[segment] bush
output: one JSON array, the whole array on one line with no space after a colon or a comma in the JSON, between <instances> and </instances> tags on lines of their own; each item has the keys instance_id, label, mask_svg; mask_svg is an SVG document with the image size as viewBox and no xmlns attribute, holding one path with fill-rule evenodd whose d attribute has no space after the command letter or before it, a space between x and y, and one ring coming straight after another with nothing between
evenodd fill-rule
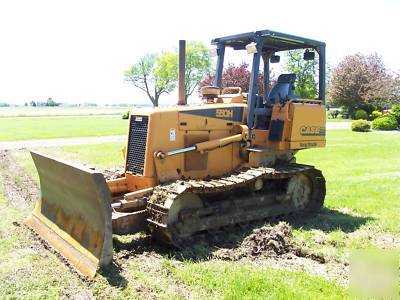
<instances>
[{"instance_id":1,"label":"bush","mask_svg":"<svg viewBox=\"0 0 400 300\"><path fill-rule=\"evenodd\" d=\"M328 111L328 118L335 119L336 119L339 114L339 111L337 110L332 110Z\"/></svg>"},{"instance_id":2,"label":"bush","mask_svg":"<svg viewBox=\"0 0 400 300\"><path fill-rule=\"evenodd\" d=\"M355 119L357 120L364 119L362 120L367 120L368 116L367 112L366 111L362 109L358 109L355 113Z\"/></svg>"},{"instance_id":3,"label":"bush","mask_svg":"<svg viewBox=\"0 0 400 300\"><path fill-rule=\"evenodd\" d=\"M377 130L393 130L397 129L398 125L398 124L395 117L392 115L384 115L380 117L379 117L372 122L372 129Z\"/></svg>"},{"instance_id":4,"label":"bush","mask_svg":"<svg viewBox=\"0 0 400 300\"><path fill-rule=\"evenodd\" d=\"M364 120L357 120L353 122L351 126L352 131L363 132L368 132L370 129L370 125L368 121Z\"/></svg>"},{"instance_id":5,"label":"bush","mask_svg":"<svg viewBox=\"0 0 400 300\"><path fill-rule=\"evenodd\" d=\"M128 112L123 113L122 118L123 119L129 119L130 113L130 111L126 111Z\"/></svg>"},{"instance_id":6,"label":"bush","mask_svg":"<svg viewBox=\"0 0 400 300\"><path fill-rule=\"evenodd\" d=\"M394 104L391 108L391 114L395 117L398 124L400 127L400 105L398 104Z\"/></svg>"},{"instance_id":7,"label":"bush","mask_svg":"<svg viewBox=\"0 0 400 300\"><path fill-rule=\"evenodd\" d=\"M376 110L372 112L369 116L369 120L371 120L371 121L376 119L377 118L382 116L382 113L379 111Z\"/></svg>"},{"instance_id":8,"label":"bush","mask_svg":"<svg viewBox=\"0 0 400 300\"><path fill-rule=\"evenodd\" d=\"M394 105L393 104L391 108L392 112L393 113L400 113L400 104L395 104Z\"/></svg>"}]
</instances>

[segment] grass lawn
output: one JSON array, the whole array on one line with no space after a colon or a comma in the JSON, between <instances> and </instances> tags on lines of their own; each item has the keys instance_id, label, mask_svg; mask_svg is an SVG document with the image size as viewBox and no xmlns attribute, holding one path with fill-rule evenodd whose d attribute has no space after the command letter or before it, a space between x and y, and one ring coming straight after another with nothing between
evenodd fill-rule
<instances>
[{"instance_id":1,"label":"grass lawn","mask_svg":"<svg viewBox=\"0 0 400 300\"><path fill-rule=\"evenodd\" d=\"M82 281L64 266L55 255L41 247L23 227L13 225L14 221L21 222L28 212L28 208L18 209L11 206L0 196L0 296L43 298L62 296L71 297L77 293L102 298L146 298L249 299L290 299L294 298L313 299L339 299L348 297L347 290L340 281L324 279L307 271L295 271L287 267L272 267L267 264L256 265L242 261L228 262L212 258L178 260L167 252L148 250L140 243L116 243L119 247L115 255L119 257L126 256L119 271L112 270L96 277L95 281L89 284ZM322 170L327 180L327 195L324 209L319 214L306 219L289 221L294 231L294 239L305 248L322 254L329 263L347 261L351 250L370 247L389 248L400 245L400 161L400 136L395 134L375 133L356 133L349 130L329 130L327 148L301 151L297 156L297 162L315 165ZM103 144L40 149L47 153L73 161L85 162L102 167L122 165L121 144L109 143ZM27 153L22 151L14 151L13 155L29 174L34 174L34 168Z\"/></svg>"},{"instance_id":2,"label":"grass lawn","mask_svg":"<svg viewBox=\"0 0 400 300\"><path fill-rule=\"evenodd\" d=\"M390 233L400 236L400 194L400 157L399 153L400 145L400 135L380 133L359 133L348 130L330 130L328 134L328 146L324 149L313 149L302 151L297 155L298 162L311 164L322 170L327 180L327 197L324 205L329 208L340 209L349 209L356 214L370 217L368 224L375 224L375 228Z\"/></svg>"},{"instance_id":3,"label":"grass lawn","mask_svg":"<svg viewBox=\"0 0 400 300\"><path fill-rule=\"evenodd\" d=\"M127 120L123 120L119 114L115 116L81 116L59 117L22 117L0 118L0 141L12 141L38 139L65 138L72 137L106 136L126 134L128 124Z\"/></svg>"},{"instance_id":4,"label":"grass lawn","mask_svg":"<svg viewBox=\"0 0 400 300\"><path fill-rule=\"evenodd\" d=\"M327 118L326 121L329 122L352 122L355 120L350 119L338 118Z\"/></svg>"},{"instance_id":5,"label":"grass lawn","mask_svg":"<svg viewBox=\"0 0 400 300\"><path fill-rule=\"evenodd\" d=\"M57 158L61 158L69 162L85 164L89 164L98 168L111 168L117 166L123 166L124 162L122 151L125 143L104 143L100 144L93 144L74 146L65 146L60 148L52 147L34 149L37 151ZM30 153L24 149L19 151L14 151L13 155L18 162L38 184L39 181L38 176L32 159Z\"/></svg>"},{"instance_id":6,"label":"grass lawn","mask_svg":"<svg viewBox=\"0 0 400 300\"><path fill-rule=\"evenodd\" d=\"M197 263L186 263L182 267L177 268L172 271L174 275L206 297L212 298L233 299L343 299L346 294L345 289L330 281L308 275L303 272L293 272L282 269L278 270L266 267L257 269L257 268L230 262L214 261Z\"/></svg>"},{"instance_id":7,"label":"grass lawn","mask_svg":"<svg viewBox=\"0 0 400 300\"><path fill-rule=\"evenodd\" d=\"M75 116L80 115L84 116L93 115L120 115L130 109L130 107L103 107L99 106L97 107L0 107L0 117L18 117L41 116Z\"/></svg>"}]
</instances>

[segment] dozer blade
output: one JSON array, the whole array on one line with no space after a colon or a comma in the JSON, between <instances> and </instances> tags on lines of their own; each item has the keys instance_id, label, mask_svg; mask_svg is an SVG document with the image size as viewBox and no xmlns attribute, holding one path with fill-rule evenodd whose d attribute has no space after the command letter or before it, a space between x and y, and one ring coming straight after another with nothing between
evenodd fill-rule
<instances>
[{"instance_id":1,"label":"dozer blade","mask_svg":"<svg viewBox=\"0 0 400 300\"><path fill-rule=\"evenodd\" d=\"M31 152L32 157L36 166L40 180L41 197L36 203L32 214L27 218L26 223L55 250L65 258L80 274L90 278L94 277L98 268L108 265L112 259L112 242L111 195L103 175L88 168L72 165L54 158L37 153Z\"/></svg>"}]
</instances>

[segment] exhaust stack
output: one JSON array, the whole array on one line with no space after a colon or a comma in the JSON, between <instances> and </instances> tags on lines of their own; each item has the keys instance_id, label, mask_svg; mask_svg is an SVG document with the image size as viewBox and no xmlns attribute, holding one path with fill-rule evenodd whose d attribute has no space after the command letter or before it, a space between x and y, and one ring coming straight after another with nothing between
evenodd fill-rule
<instances>
[{"instance_id":1,"label":"exhaust stack","mask_svg":"<svg viewBox=\"0 0 400 300\"><path fill-rule=\"evenodd\" d=\"M179 69L178 84L179 94L178 105L186 105L185 88L185 61L186 41L184 40L179 40Z\"/></svg>"}]
</instances>

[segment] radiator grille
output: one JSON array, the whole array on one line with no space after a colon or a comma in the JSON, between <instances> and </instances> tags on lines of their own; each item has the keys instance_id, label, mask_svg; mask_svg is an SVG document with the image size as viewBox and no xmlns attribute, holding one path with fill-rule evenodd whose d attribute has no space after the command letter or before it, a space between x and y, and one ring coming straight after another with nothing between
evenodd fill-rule
<instances>
[{"instance_id":1,"label":"radiator grille","mask_svg":"<svg viewBox=\"0 0 400 300\"><path fill-rule=\"evenodd\" d=\"M132 115L131 118L128 146L126 168L126 170L136 174L143 174L144 168L145 154L147 137L148 123L148 116L140 116Z\"/></svg>"}]
</instances>

